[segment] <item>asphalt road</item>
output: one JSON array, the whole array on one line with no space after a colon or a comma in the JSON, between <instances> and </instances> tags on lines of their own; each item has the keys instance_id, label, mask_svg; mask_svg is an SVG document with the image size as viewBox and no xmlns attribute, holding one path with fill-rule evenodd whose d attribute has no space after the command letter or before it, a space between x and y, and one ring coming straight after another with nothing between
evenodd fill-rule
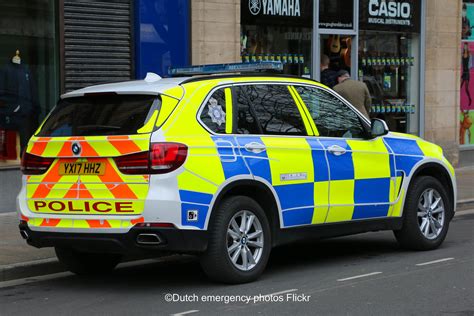
<instances>
[{"instance_id":1,"label":"asphalt road","mask_svg":"<svg viewBox=\"0 0 474 316\"><path fill-rule=\"evenodd\" d=\"M165 315L179 313L190 315L241 315L248 314L279 315L284 314L301 315L305 314L332 315L474 315L474 213L454 217L446 242L438 250L427 252L415 252L400 250L391 232L373 233L282 247L274 250L266 271L260 280L250 284L230 286L212 283L203 275L195 258L185 257L135 266L123 266L109 276L89 277L80 277L65 273L51 277L18 281L11 286L0 285L0 315L109 315ZM177 302L166 302L168 292L173 295ZM221 300L221 302L209 302L203 300ZM225 300L241 300L238 302L225 302Z\"/></svg>"}]
</instances>

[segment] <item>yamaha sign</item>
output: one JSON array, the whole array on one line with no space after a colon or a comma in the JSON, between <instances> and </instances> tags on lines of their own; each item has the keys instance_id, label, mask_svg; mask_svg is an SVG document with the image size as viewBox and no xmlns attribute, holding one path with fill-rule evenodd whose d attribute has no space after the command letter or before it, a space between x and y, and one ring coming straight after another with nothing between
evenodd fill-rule
<instances>
[{"instance_id":1,"label":"yamaha sign","mask_svg":"<svg viewBox=\"0 0 474 316\"><path fill-rule=\"evenodd\" d=\"M301 9L300 0L248 0L248 6L249 12L253 15L257 15L261 14L265 16L290 16L297 17L301 16Z\"/></svg>"}]
</instances>

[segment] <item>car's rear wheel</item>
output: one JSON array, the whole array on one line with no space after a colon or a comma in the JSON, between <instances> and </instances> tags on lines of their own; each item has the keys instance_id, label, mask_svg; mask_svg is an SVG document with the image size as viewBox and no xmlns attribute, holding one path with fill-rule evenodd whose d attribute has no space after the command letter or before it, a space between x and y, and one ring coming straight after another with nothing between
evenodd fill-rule
<instances>
[{"instance_id":1,"label":"car's rear wheel","mask_svg":"<svg viewBox=\"0 0 474 316\"><path fill-rule=\"evenodd\" d=\"M229 283L243 283L252 281L258 278L261 274L266 266L271 249L271 239L270 228L267 217L259 204L252 199L244 196L236 196L224 200L218 208L214 210L214 215L210 224L209 229L210 236L207 250L201 257L201 265L204 271L211 279L222 282Z\"/></svg>"},{"instance_id":2,"label":"car's rear wheel","mask_svg":"<svg viewBox=\"0 0 474 316\"><path fill-rule=\"evenodd\" d=\"M445 239L449 226L449 220L452 214L452 209L445 189L437 179L429 176L422 176L414 179L406 198L404 210L404 217L402 229L395 231L395 235L399 243L405 248L416 250L430 250L439 247Z\"/></svg>"},{"instance_id":3,"label":"car's rear wheel","mask_svg":"<svg viewBox=\"0 0 474 316\"><path fill-rule=\"evenodd\" d=\"M82 275L99 274L110 272L117 266L121 259L121 255L115 254L90 253L82 252L69 248L56 247L55 249L57 257L62 264L65 265L68 270L76 274Z\"/></svg>"}]
</instances>

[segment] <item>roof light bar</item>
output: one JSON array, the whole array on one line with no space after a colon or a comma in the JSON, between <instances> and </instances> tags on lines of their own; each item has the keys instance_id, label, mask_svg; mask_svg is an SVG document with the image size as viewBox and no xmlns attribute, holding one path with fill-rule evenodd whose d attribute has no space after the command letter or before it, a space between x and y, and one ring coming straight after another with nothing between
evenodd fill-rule
<instances>
[{"instance_id":1,"label":"roof light bar","mask_svg":"<svg viewBox=\"0 0 474 316\"><path fill-rule=\"evenodd\" d=\"M261 61L263 62L245 63L214 64L208 65L200 65L185 67L170 67L167 73L171 76L187 76L196 75L217 74L232 73L255 72L262 72L266 71L271 72L279 72L283 71L283 66L282 62L274 61Z\"/></svg>"}]
</instances>

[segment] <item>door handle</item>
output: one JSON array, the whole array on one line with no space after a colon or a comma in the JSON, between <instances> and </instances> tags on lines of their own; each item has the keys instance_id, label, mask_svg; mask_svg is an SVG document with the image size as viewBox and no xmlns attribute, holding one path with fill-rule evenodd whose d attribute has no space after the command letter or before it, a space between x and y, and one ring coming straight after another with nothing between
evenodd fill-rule
<instances>
[{"instance_id":1,"label":"door handle","mask_svg":"<svg viewBox=\"0 0 474 316\"><path fill-rule=\"evenodd\" d=\"M256 142L253 142L245 144L244 148L248 151L251 152L258 154L266 150L266 146L263 144Z\"/></svg>"},{"instance_id":2,"label":"door handle","mask_svg":"<svg viewBox=\"0 0 474 316\"><path fill-rule=\"evenodd\" d=\"M337 145L333 145L329 147L328 146L328 151L333 154L333 155L338 156L345 154L347 152L346 149L343 148Z\"/></svg>"}]
</instances>

